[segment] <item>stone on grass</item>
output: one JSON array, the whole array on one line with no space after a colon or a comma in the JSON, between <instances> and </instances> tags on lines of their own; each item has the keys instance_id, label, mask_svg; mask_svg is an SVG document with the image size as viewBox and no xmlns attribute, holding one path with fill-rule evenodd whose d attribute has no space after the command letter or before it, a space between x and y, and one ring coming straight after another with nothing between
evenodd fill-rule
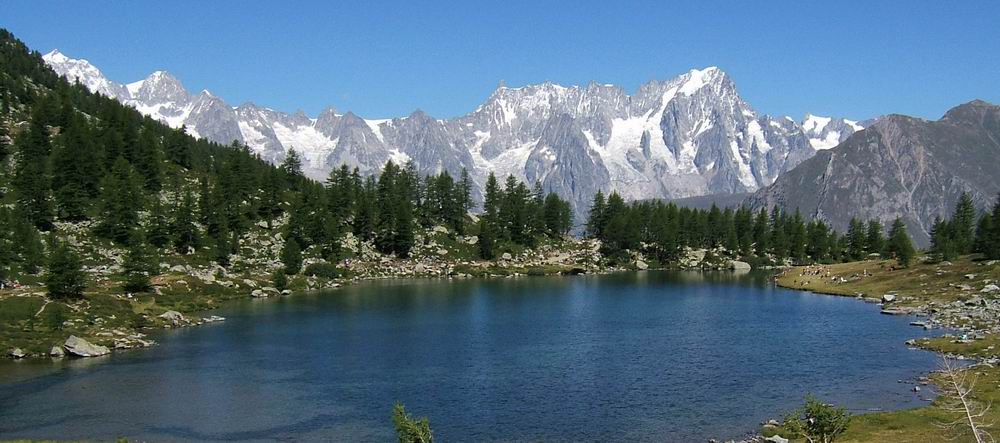
<instances>
[{"instance_id":1,"label":"stone on grass","mask_svg":"<svg viewBox=\"0 0 1000 443\"><path fill-rule=\"evenodd\" d=\"M1000 291L1000 287L994 284L989 284L984 287L981 291L983 293L988 293Z\"/></svg>"}]
</instances>

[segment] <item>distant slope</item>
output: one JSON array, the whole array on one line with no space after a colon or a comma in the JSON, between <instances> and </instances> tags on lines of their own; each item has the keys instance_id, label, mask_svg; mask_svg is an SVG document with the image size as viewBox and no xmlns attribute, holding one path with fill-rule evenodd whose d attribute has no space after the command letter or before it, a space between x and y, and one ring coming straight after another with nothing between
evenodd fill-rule
<instances>
[{"instance_id":1,"label":"distant slope","mask_svg":"<svg viewBox=\"0 0 1000 443\"><path fill-rule=\"evenodd\" d=\"M777 205L828 221L839 231L844 232L851 217L878 218L887 223L896 217L903 218L916 242L925 247L929 242L929 232L935 216L949 214L962 192L969 192L978 207L983 208L992 203L1000 190L1000 106L977 100L952 108L937 122L900 115L890 115L879 119L866 129L856 133L837 147L823 151L779 177L774 184L758 191L748 201L755 207Z\"/></svg>"}]
</instances>

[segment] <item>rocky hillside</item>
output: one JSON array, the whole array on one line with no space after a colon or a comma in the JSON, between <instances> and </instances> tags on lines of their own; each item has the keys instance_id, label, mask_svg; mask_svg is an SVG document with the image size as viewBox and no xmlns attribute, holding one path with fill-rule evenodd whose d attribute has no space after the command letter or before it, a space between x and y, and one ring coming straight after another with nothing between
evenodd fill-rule
<instances>
[{"instance_id":1,"label":"rocky hillside","mask_svg":"<svg viewBox=\"0 0 1000 443\"><path fill-rule=\"evenodd\" d=\"M674 198L756 191L816 152L836 144L861 127L857 122L810 116L801 124L788 117L775 118L757 113L738 93L733 80L723 71L714 67L689 72L672 79L646 83L630 96L619 86L597 83L568 87L550 83L513 88L500 85L478 108L466 115L450 119L436 119L419 110L406 117L372 120L329 107L314 118L300 113L290 114L248 103L233 108L207 91L191 94L170 74L158 71L143 80L125 85L108 80L92 64L53 51L43 58L59 74L124 103L175 128L185 125L187 133L225 144L241 140L271 163L280 162L290 148L302 155L307 174L322 180L331 168L344 164L360 167L362 173L375 173L388 160L413 160L422 175L445 170L455 176L466 167L480 191L489 171L502 178L509 175L530 183L538 180L546 191L554 191L573 202L580 220L595 190L617 191L627 199Z\"/></svg>"},{"instance_id":2,"label":"rocky hillside","mask_svg":"<svg viewBox=\"0 0 1000 443\"><path fill-rule=\"evenodd\" d=\"M852 217L863 219L877 218L887 224L897 217L902 217L914 239L920 245L928 246L930 230L936 216L947 216L963 192L969 192L978 208L988 208L1000 190L1000 107L978 100L952 108L939 121L928 121L902 115L890 115L879 119L863 131L857 132L837 147L823 151L777 179L775 183L755 193L748 201L755 207L778 205L788 209L798 208L806 218L814 217L828 222L836 231L845 232Z\"/></svg>"}]
</instances>

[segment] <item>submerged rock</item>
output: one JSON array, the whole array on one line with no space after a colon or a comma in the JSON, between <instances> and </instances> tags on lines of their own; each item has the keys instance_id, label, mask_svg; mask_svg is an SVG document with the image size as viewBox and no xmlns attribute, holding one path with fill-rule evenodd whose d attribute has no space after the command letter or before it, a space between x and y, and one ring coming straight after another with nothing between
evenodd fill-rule
<instances>
[{"instance_id":1,"label":"submerged rock","mask_svg":"<svg viewBox=\"0 0 1000 443\"><path fill-rule=\"evenodd\" d=\"M80 357L94 357L108 354L111 352L107 347L93 344L81 338L72 335L65 341L64 346L66 352L72 355Z\"/></svg>"}]
</instances>

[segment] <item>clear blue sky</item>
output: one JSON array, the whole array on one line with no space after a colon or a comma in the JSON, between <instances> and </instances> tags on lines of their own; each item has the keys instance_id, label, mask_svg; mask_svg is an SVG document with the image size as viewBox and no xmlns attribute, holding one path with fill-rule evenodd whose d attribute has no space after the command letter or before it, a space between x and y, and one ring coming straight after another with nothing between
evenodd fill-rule
<instances>
[{"instance_id":1,"label":"clear blue sky","mask_svg":"<svg viewBox=\"0 0 1000 443\"><path fill-rule=\"evenodd\" d=\"M313 116L328 104L370 118L400 116L420 108L439 118L471 112L503 79L510 87L550 80L565 85L595 82L620 84L630 93L647 80L673 77L690 69L716 65L730 74L744 98L760 112L800 117L806 112L862 119L894 111L934 119L955 104L977 98L1000 104L1000 1L728 2L507 1L497 2L351 2L345 1L285 2L215 1L179 2L153 1L61 2L7 0L0 11L0 24L42 53L57 47L71 57L90 59L112 80L130 83L160 68L174 73L190 90L208 89L235 106L247 100L289 112L301 108Z\"/></svg>"}]
</instances>

